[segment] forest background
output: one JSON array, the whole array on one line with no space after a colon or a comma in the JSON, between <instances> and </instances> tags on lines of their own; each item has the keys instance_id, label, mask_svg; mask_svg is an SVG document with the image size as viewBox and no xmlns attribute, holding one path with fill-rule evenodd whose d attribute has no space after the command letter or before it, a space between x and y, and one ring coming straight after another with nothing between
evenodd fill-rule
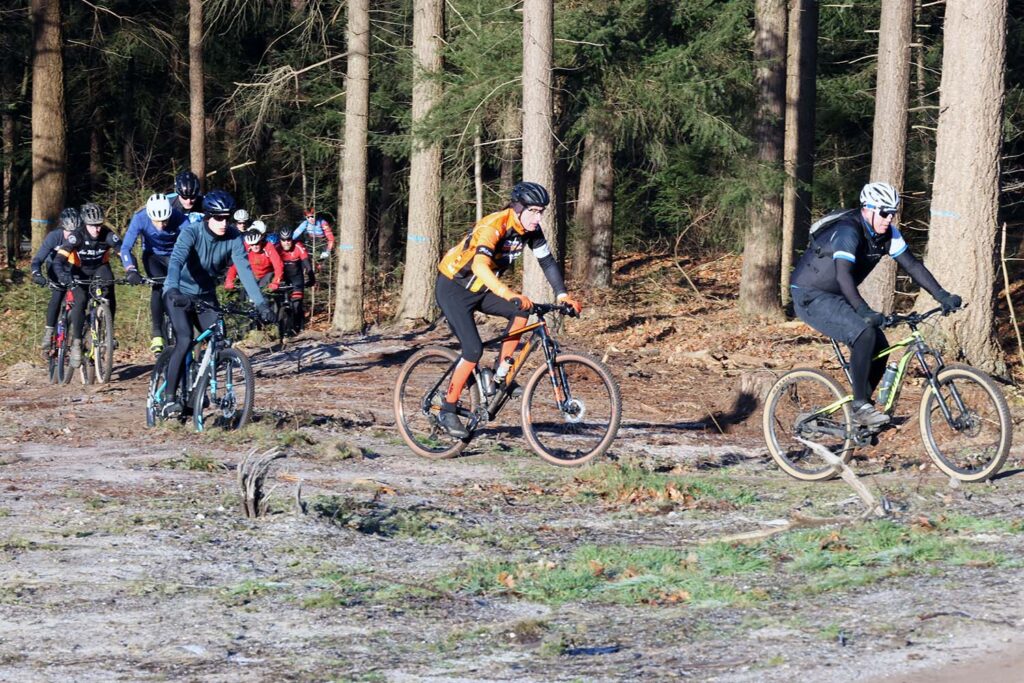
<instances>
[{"instance_id":1,"label":"forest background","mask_svg":"<svg viewBox=\"0 0 1024 683\"><path fill-rule=\"evenodd\" d=\"M551 151L554 210L545 226L577 290L614 286L613 253L671 254L682 267L724 253L745 253L739 305L751 315L782 315L789 260L805 246L808 222L833 208L855 205L862 183L885 178L902 189L907 200L900 221L907 238L949 289L970 295L942 266L966 268L991 301L976 307L988 328L950 331L974 362L996 372L994 310L1004 293L995 266L1019 248L1024 146L1024 6L1004 1L841 0L565 0L373 0L248 1L8 0L0 13L0 112L3 118L2 266L28 254L22 242L37 244L62 207L95 200L107 209L109 226L121 231L151 191L171 191L173 174L190 167L204 178L204 189L226 188L253 214L274 227L297 223L308 206L338 225L342 244L355 245L357 283L339 283L335 327L352 330L363 327L362 305L345 313L344 304L366 289L402 297L396 314L408 323L432 317L428 297L411 280L430 283L439 253L469 230L477 216L501 208L514 181L531 174L527 127L530 58L550 57L547 147ZM997 107L996 139L977 143L995 150L994 176L981 174L976 158L941 162L940 90ZM937 215L932 203L942 172L955 177L941 191L967 197L954 231L940 233L945 256L929 240ZM889 93L878 90L888 37L909 79ZM943 77L970 77L972 65L997 78L999 91L957 89ZM796 130L796 116L814 132L795 152L783 151L782 132ZM427 240L427 257L410 258L435 211L437 236ZM529 40L531 14L551 41L550 52ZM957 138L972 139L985 128L951 121ZM881 126L894 127L897 144L877 149ZM965 257L976 240L989 271ZM770 268L751 249L767 242ZM943 70L955 52L968 67ZM881 105L891 100L903 117L883 114ZM1007 254L996 233L1005 228L1010 246ZM984 215L970 208L971 200L991 207ZM896 281L898 293L912 293L910 282ZM437 162L423 166L422 152L433 153Z\"/></svg>"}]
</instances>

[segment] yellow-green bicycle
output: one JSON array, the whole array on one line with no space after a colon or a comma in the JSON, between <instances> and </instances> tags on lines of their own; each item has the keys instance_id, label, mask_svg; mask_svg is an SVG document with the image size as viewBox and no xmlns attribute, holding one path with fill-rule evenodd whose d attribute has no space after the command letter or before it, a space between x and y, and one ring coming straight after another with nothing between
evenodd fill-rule
<instances>
[{"instance_id":1,"label":"yellow-green bicycle","mask_svg":"<svg viewBox=\"0 0 1024 683\"><path fill-rule=\"evenodd\" d=\"M884 327L907 324L912 332L909 336L884 350L875 358L881 358L898 349L906 349L895 365L895 374L889 387L881 386L879 399L885 413L891 416L910 364L915 359L925 380L918 414L922 438L928 454L939 468L951 477L970 482L987 480L999 471L1009 452L1012 436L1010 413L1003 393L990 376L968 365L944 363L939 353L927 344L918 326L943 309L936 308L926 312L887 316ZM845 461L851 457L854 448L877 443L878 429L853 424L851 405L853 398L828 375L815 369L799 368L788 372L778 379L767 395L763 416L763 432L772 458L789 475L807 481L825 480L835 475L835 469L798 439L819 443ZM849 385L851 381L849 365L836 340L830 340Z\"/></svg>"}]
</instances>

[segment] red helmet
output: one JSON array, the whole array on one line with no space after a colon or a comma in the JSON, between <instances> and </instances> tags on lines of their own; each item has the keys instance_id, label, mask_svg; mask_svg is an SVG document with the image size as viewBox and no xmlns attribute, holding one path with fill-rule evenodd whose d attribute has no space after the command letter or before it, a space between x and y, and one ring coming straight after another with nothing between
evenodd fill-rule
<instances>
[{"instance_id":1,"label":"red helmet","mask_svg":"<svg viewBox=\"0 0 1024 683\"><path fill-rule=\"evenodd\" d=\"M305 210L304 215L306 218L314 217L315 215L315 210L311 208L309 208Z\"/></svg>"}]
</instances>

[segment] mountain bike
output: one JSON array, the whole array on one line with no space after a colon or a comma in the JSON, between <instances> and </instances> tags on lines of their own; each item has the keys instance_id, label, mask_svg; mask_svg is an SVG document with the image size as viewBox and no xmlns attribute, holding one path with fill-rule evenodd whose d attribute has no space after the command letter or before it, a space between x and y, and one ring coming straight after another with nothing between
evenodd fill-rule
<instances>
[{"instance_id":1,"label":"mountain bike","mask_svg":"<svg viewBox=\"0 0 1024 683\"><path fill-rule=\"evenodd\" d=\"M294 285L286 284L281 284L277 290L272 291L267 294L267 300L275 314L277 320L275 324L279 346L283 348L285 338L296 333L298 326L302 321L297 319L296 312L292 305L291 296L295 289Z\"/></svg>"},{"instance_id":2,"label":"mountain bike","mask_svg":"<svg viewBox=\"0 0 1024 683\"><path fill-rule=\"evenodd\" d=\"M110 381L113 363L113 355L116 344L113 331L113 320L107 295L107 287L125 283L123 280L101 280L94 277L87 280L74 279L74 286L84 287L90 293L85 312L85 326L82 343L82 363L80 367L80 374L83 384L106 383Z\"/></svg>"},{"instance_id":3,"label":"mountain bike","mask_svg":"<svg viewBox=\"0 0 1024 683\"><path fill-rule=\"evenodd\" d=\"M927 452L938 468L951 477L968 482L987 480L998 472L1009 452L1012 436L1012 424L1006 400L998 385L985 373L964 364L945 364L939 352L928 345L918 327L943 309L936 308L926 312L887 316L884 328L905 324L912 330L909 336L880 352L874 359L879 359L898 349L905 350L897 362L890 362L887 373L891 378L891 386L881 385L879 396L883 411L891 416L912 360L916 360L925 381L918 413L921 435ZM819 443L847 462L854 448L876 443L879 429L855 425L852 420L851 397L829 375L813 369L799 368L785 373L768 392L763 413L763 432L772 458L787 474L805 481L825 480L835 475L833 468L798 439ZM831 344L848 383L852 384L850 366L834 338ZM893 426L891 421L883 430Z\"/></svg>"},{"instance_id":4,"label":"mountain bike","mask_svg":"<svg viewBox=\"0 0 1024 683\"><path fill-rule=\"evenodd\" d=\"M224 315L238 315L256 319L256 312L250 307L227 306L219 307L201 300L193 300L193 311L215 310L218 315L216 321L189 341L177 395L184 409L180 417L183 422L190 412L194 428L200 432L214 426L229 430L242 428L252 416L255 386L254 376L248 357L239 350L231 348L231 340L225 336ZM167 348L159 355L151 375L146 405L146 423L150 427L167 418L163 410L168 395L166 375L173 348Z\"/></svg>"},{"instance_id":5,"label":"mountain bike","mask_svg":"<svg viewBox=\"0 0 1024 683\"><path fill-rule=\"evenodd\" d=\"M53 333L50 339L50 344L46 354L48 370L48 376L50 383L65 384L69 382L74 373L70 365L70 349L71 345L70 324L70 311L73 305L73 294L71 290L51 281L46 282L48 288L64 291L64 297Z\"/></svg>"},{"instance_id":6,"label":"mountain bike","mask_svg":"<svg viewBox=\"0 0 1024 683\"><path fill-rule=\"evenodd\" d=\"M569 314L571 307L565 305L534 304L532 311L538 319L515 332L483 342L486 348L498 347L507 340L518 340L519 347L504 381L495 383L489 368L476 368L457 407L457 414L465 421L470 436L463 440L450 436L438 423L441 403L460 355L455 350L441 347L424 348L411 356L400 371L394 393L394 408L398 430L405 443L416 455L437 459L454 457L463 451L482 426L495 419L501 410L520 390L516 378L534 349L541 348L545 361L530 377L522 390L521 419L524 433L531 448L546 461L559 466L581 466L606 452L615 438L621 418L621 392L610 371L602 362L583 354L562 352L545 319L551 313Z\"/></svg>"}]
</instances>

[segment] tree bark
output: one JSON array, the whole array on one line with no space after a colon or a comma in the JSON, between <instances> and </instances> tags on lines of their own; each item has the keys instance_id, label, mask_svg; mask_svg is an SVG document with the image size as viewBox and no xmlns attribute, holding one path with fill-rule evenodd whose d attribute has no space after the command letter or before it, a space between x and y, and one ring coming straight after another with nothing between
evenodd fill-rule
<instances>
[{"instance_id":1,"label":"tree bark","mask_svg":"<svg viewBox=\"0 0 1024 683\"><path fill-rule=\"evenodd\" d=\"M416 0L414 8L413 33L414 68L412 102L413 146L410 162L410 178L405 267L401 302L398 318L403 325L410 326L433 319L436 313L435 292L438 259L441 251L442 205L441 195L442 163L442 146L435 142L426 143L414 137L419 134L419 127L442 96L440 84L431 77L443 68L441 47L444 33L444 0Z\"/></svg>"},{"instance_id":2,"label":"tree bark","mask_svg":"<svg viewBox=\"0 0 1024 683\"><path fill-rule=\"evenodd\" d=\"M609 288L612 283L612 260L614 189L613 143L607 133L607 128L596 136L594 148L594 197L592 215L592 234L590 244L590 260L588 284L594 288Z\"/></svg>"},{"instance_id":3,"label":"tree bark","mask_svg":"<svg viewBox=\"0 0 1024 683\"><path fill-rule=\"evenodd\" d=\"M500 193L503 198L508 198L516 181L516 167L520 157L517 151L522 133L522 121L521 112L510 100L501 116L501 131L502 139L499 145L500 155Z\"/></svg>"},{"instance_id":4,"label":"tree bark","mask_svg":"<svg viewBox=\"0 0 1024 683\"><path fill-rule=\"evenodd\" d=\"M907 143L913 0L883 0L881 10L872 152L872 163L870 180L887 182L898 188L903 187L905 172L905 158ZM896 264L892 259L883 259L859 287L863 297L873 309L890 314L894 306Z\"/></svg>"},{"instance_id":5,"label":"tree bark","mask_svg":"<svg viewBox=\"0 0 1024 683\"><path fill-rule=\"evenodd\" d=\"M573 268L574 279L579 283L590 282L590 252L593 229L593 215L595 187L594 183L595 169L595 135L592 131L585 134L583 156L575 213L575 220L577 231L574 251Z\"/></svg>"},{"instance_id":6,"label":"tree bark","mask_svg":"<svg viewBox=\"0 0 1024 683\"><path fill-rule=\"evenodd\" d=\"M190 140L190 161L191 169L199 178L205 188L205 117L203 42L203 17L202 0L189 0L189 35L188 39L189 57Z\"/></svg>"},{"instance_id":7,"label":"tree bark","mask_svg":"<svg viewBox=\"0 0 1024 683\"><path fill-rule=\"evenodd\" d=\"M39 248L47 232L55 227L65 199L66 189L67 141L62 44L62 20L59 0L32 0L30 7L33 26L32 77L32 199L31 215L33 252Z\"/></svg>"},{"instance_id":8,"label":"tree bark","mask_svg":"<svg viewBox=\"0 0 1024 683\"><path fill-rule=\"evenodd\" d=\"M366 180L367 176L367 150L369 99L369 62L370 38L369 0L348 0L346 101L343 172L343 199L339 224L337 251L338 256L337 281L333 327L344 332L361 332L363 328L363 285L367 216Z\"/></svg>"},{"instance_id":9,"label":"tree bark","mask_svg":"<svg viewBox=\"0 0 1024 683\"><path fill-rule=\"evenodd\" d=\"M395 266L396 237L395 232L395 208L397 201L397 194L394 190L394 184L395 160L390 154L384 153L381 162L381 180L380 203L377 240L378 260L378 267L382 275L386 276L390 275Z\"/></svg>"},{"instance_id":10,"label":"tree bark","mask_svg":"<svg viewBox=\"0 0 1024 683\"><path fill-rule=\"evenodd\" d=\"M483 172L482 137L479 131L474 135L474 185L475 207L475 217L476 221L481 220L484 214L483 209L483 189L484 187Z\"/></svg>"},{"instance_id":11,"label":"tree bark","mask_svg":"<svg viewBox=\"0 0 1024 683\"><path fill-rule=\"evenodd\" d=\"M765 317L779 320L783 317L779 291L781 264L782 180L780 176L783 160L786 41L786 6L784 0L756 0L754 60L757 65L757 106L755 133L762 200L752 206L745 242L739 295L741 312L748 317Z\"/></svg>"},{"instance_id":12,"label":"tree bark","mask_svg":"<svg viewBox=\"0 0 1024 683\"><path fill-rule=\"evenodd\" d=\"M781 271L781 294L784 302L789 302L789 285L791 272L799 251L806 247L811 218L813 171L815 139L816 68L817 64L818 6L817 0L791 0L790 8L786 84L786 112L784 154L786 174L783 204L783 235Z\"/></svg>"},{"instance_id":13,"label":"tree bark","mask_svg":"<svg viewBox=\"0 0 1024 683\"><path fill-rule=\"evenodd\" d=\"M553 193L554 183L552 67L553 51L553 0L524 0L523 13L523 180L539 183ZM523 291L531 300L541 302L553 300L553 293L533 254L528 250L524 256ZM555 232L554 207L549 207L543 218L541 226L554 257L558 259L557 248L559 240Z\"/></svg>"},{"instance_id":14,"label":"tree bark","mask_svg":"<svg viewBox=\"0 0 1024 683\"><path fill-rule=\"evenodd\" d=\"M6 88L3 93L2 124L2 142L3 156L2 187L0 197L0 230L2 234L0 245L0 268L7 268L13 266L18 254L18 231L15 219L13 186L14 180L14 165L13 160L15 145L16 129L14 111L10 104L13 100Z\"/></svg>"},{"instance_id":15,"label":"tree bark","mask_svg":"<svg viewBox=\"0 0 1024 683\"><path fill-rule=\"evenodd\" d=\"M995 255L999 199L1000 161L1006 44L1006 0L947 0L943 36L944 42L935 168L927 265L947 290L960 294L968 308L938 322L952 347L962 349L968 361L990 373L1004 374L1006 365L994 336L993 286L995 281ZM932 307L934 303L926 292L919 293L917 307Z\"/></svg>"}]
</instances>

